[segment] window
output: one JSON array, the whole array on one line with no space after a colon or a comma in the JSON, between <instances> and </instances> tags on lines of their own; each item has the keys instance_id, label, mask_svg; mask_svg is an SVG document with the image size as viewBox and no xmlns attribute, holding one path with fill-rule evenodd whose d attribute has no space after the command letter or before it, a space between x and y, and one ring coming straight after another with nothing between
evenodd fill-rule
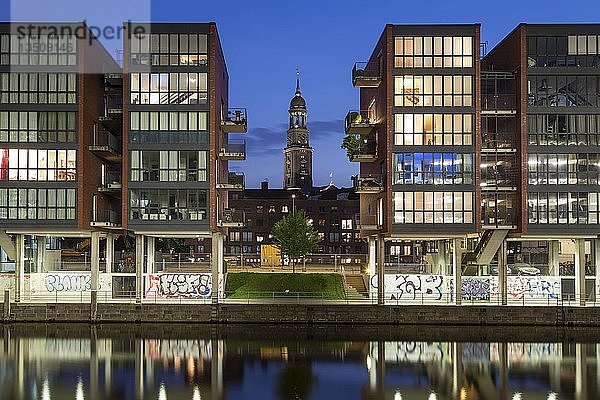
<instances>
[{"instance_id":1,"label":"window","mask_svg":"<svg viewBox=\"0 0 600 400\"><path fill-rule=\"evenodd\" d=\"M23 34L16 35L2 34L0 37L0 65L25 66L29 65L36 66L73 66L77 65L77 39L75 35L38 35L34 34L22 35Z\"/></svg>"},{"instance_id":2,"label":"window","mask_svg":"<svg viewBox=\"0 0 600 400\"><path fill-rule=\"evenodd\" d=\"M229 241L235 242L239 242L240 240L240 232L238 231L230 231L229 234Z\"/></svg>"},{"instance_id":3,"label":"window","mask_svg":"<svg viewBox=\"0 0 600 400\"><path fill-rule=\"evenodd\" d=\"M528 208L528 224L598 224L598 193L594 192L547 192L533 193L529 192L527 196Z\"/></svg>"},{"instance_id":4,"label":"window","mask_svg":"<svg viewBox=\"0 0 600 400\"><path fill-rule=\"evenodd\" d=\"M346 232L341 234L342 242L347 243L352 242L352 233L348 233Z\"/></svg>"},{"instance_id":5,"label":"window","mask_svg":"<svg viewBox=\"0 0 600 400\"><path fill-rule=\"evenodd\" d=\"M264 207L261 205L257 205L256 207L256 211L258 214L262 214L263 212Z\"/></svg>"},{"instance_id":6,"label":"window","mask_svg":"<svg viewBox=\"0 0 600 400\"><path fill-rule=\"evenodd\" d=\"M463 184L473 184L472 158L472 154L446 153L401 153L394 156L394 171L395 171L393 184L415 184L419 185L424 184L442 185Z\"/></svg>"},{"instance_id":7,"label":"window","mask_svg":"<svg viewBox=\"0 0 600 400\"><path fill-rule=\"evenodd\" d=\"M472 76L469 75L465 76L460 75L456 76L430 76L403 75L401 76L395 76L395 90L394 105L402 107L460 106L467 107L473 106L472 97Z\"/></svg>"},{"instance_id":8,"label":"window","mask_svg":"<svg viewBox=\"0 0 600 400\"><path fill-rule=\"evenodd\" d=\"M394 145L472 145L473 119L473 114L394 114L395 124Z\"/></svg>"},{"instance_id":9,"label":"window","mask_svg":"<svg viewBox=\"0 0 600 400\"><path fill-rule=\"evenodd\" d=\"M32 111L28 112L6 111L0 111L0 142L24 142L35 143L62 142L75 143L77 139L76 130L76 112L54 112Z\"/></svg>"},{"instance_id":10,"label":"window","mask_svg":"<svg viewBox=\"0 0 600 400\"><path fill-rule=\"evenodd\" d=\"M275 213L275 209L276 210L274 205L270 205L268 211L270 213Z\"/></svg>"},{"instance_id":11,"label":"window","mask_svg":"<svg viewBox=\"0 0 600 400\"><path fill-rule=\"evenodd\" d=\"M183 144L208 143L207 120L207 112L189 112L171 111L139 112L135 111L130 113L130 142L149 143L162 143Z\"/></svg>"},{"instance_id":12,"label":"window","mask_svg":"<svg viewBox=\"0 0 600 400\"><path fill-rule=\"evenodd\" d=\"M131 66L144 65L198 66L207 64L207 35L203 34L142 34L130 36L131 56Z\"/></svg>"},{"instance_id":13,"label":"window","mask_svg":"<svg viewBox=\"0 0 600 400\"><path fill-rule=\"evenodd\" d=\"M0 149L0 181L6 180L15 181L60 181L75 180L76 176L76 150L51 150L19 149Z\"/></svg>"},{"instance_id":14,"label":"window","mask_svg":"<svg viewBox=\"0 0 600 400\"><path fill-rule=\"evenodd\" d=\"M73 73L12 73L5 72L0 74L0 103L5 104L77 104L76 87L77 87L76 80L77 75Z\"/></svg>"},{"instance_id":15,"label":"window","mask_svg":"<svg viewBox=\"0 0 600 400\"><path fill-rule=\"evenodd\" d=\"M473 192L443 192L394 192L394 223L419 224L469 224L473 223Z\"/></svg>"},{"instance_id":16,"label":"window","mask_svg":"<svg viewBox=\"0 0 600 400\"><path fill-rule=\"evenodd\" d=\"M339 242L340 240L340 233L338 232L330 232L329 235L329 242Z\"/></svg>"},{"instance_id":17,"label":"window","mask_svg":"<svg viewBox=\"0 0 600 400\"><path fill-rule=\"evenodd\" d=\"M473 67L473 37L469 36L447 37L407 37L394 37L395 47L394 67L399 68L449 68L454 67L463 68L469 68Z\"/></svg>"},{"instance_id":18,"label":"window","mask_svg":"<svg viewBox=\"0 0 600 400\"><path fill-rule=\"evenodd\" d=\"M40 189L32 188L28 189L4 188L0 188L0 220L75 220L76 216L76 189Z\"/></svg>"},{"instance_id":19,"label":"window","mask_svg":"<svg viewBox=\"0 0 600 400\"><path fill-rule=\"evenodd\" d=\"M344 230L349 230L353 229L352 226L352 219L342 219L341 222L343 231Z\"/></svg>"},{"instance_id":20,"label":"window","mask_svg":"<svg viewBox=\"0 0 600 400\"><path fill-rule=\"evenodd\" d=\"M257 234L256 237L256 242L258 243L262 243L264 240L264 235L261 235Z\"/></svg>"},{"instance_id":21,"label":"window","mask_svg":"<svg viewBox=\"0 0 600 400\"><path fill-rule=\"evenodd\" d=\"M131 73L131 105L144 104L207 104L207 73L185 72L179 73Z\"/></svg>"},{"instance_id":22,"label":"window","mask_svg":"<svg viewBox=\"0 0 600 400\"><path fill-rule=\"evenodd\" d=\"M600 169L600 155L596 153L568 154L558 154L528 154L528 183L531 185L564 185L568 184L593 185L597 185L599 181Z\"/></svg>"},{"instance_id":23,"label":"window","mask_svg":"<svg viewBox=\"0 0 600 400\"><path fill-rule=\"evenodd\" d=\"M251 232L242 232L242 241L247 242L252 242L253 238L253 233Z\"/></svg>"},{"instance_id":24,"label":"window","mask_svg":"<svg viewBox=\"0 0 600 400\"><path fill-rule=\"evenodd\" d=\"M536 114L527 116L528 141L530 145L545 146L581 146L590 145L595 146L600 144L600 115L594 114L585 115L581 114Z\"/></svg>"},{"instance_id":25,"label":"window","mask_svg":"<svg viewBox=\"0 0 600 400\"><path fill-rule=\"evenodd\" d=\"M289 212L288 207L287 205L283 205L282 208L282 213L287 213Z\"/></svg>"},{"instance_id":26,"label":"window","mask_svg":"<svg viewBox=\"0 0 600 400\"><path fill-rule=\"evenodd\" d=\"M529 75L527 79L528 106L553 107L596 107L600 105L600 82L598 76L594 75L590 76L533 76Z\"/></svg>"},{"instance_id":27,"label":"window","mask_svg":"<svg viewBox=\"0 0 600 400\"><path fill-rule=\"evenodd\" d=\"M130 191L130 219L137 221L155 220L168 221L188 221L192 222L207 221L207 190L187 190L165 189L134 189Z\"/></svg>"},{"instance_id":28,"label":"window","mask_svg":"<svg viewBox=\"0 0 600 400\"><path fill-rule=\"evenodd\" d=\"M205 182L207 179L207 151L137 151L131 151L131 181L145 181L178 182Z\"/></svg>"}]
</instances>

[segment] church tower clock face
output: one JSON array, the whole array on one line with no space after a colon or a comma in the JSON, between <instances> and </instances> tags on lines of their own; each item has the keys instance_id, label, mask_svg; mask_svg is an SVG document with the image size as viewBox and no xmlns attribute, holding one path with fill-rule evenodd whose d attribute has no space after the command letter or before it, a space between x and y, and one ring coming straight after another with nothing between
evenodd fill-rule
<instances>
[{"instance_id":1,"label":"church tower clock face","mask_svg":"<svg viewBox=\"0 0 600 400\"><path fill-rule=\"evenodd\" d=\"M289 115L289 127L287 133L287 145L284 151L284 189L291 189L295 188L308 192L312 187L312 149L309 144L309 131L307 127L307 111L306 102L301 93L300 88L299 79L298 77L295 95L290 102Z\"/></svg>"}]
</instances>

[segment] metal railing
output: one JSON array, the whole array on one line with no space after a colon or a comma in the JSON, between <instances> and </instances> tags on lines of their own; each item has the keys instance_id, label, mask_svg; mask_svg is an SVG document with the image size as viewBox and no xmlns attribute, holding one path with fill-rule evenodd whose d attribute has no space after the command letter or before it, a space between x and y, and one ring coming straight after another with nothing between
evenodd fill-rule
<instances>
[{"instance_id":1,"label":"metal railing","mask_svg":"<svg viewBox=\"0 0 600 400\"><path fill-rule=\"evenodd\" d=\"M247 113L245 108L231 108L227 110L227 114L221 122L222 128L225 132L243 133L247 131Z\"/></svg>"},{"instance_id":2,"label":"metal railing","mask_svg":"<svg viewBox=\"0 0 600 400\"><path fill-rule=\"evenodd\" d=\"M240 190L244 189L245 183L245 177L244 173L232 172L228 172L227 176L224 182L217 182L217 188L232 189L240 189Z\"/></svg>"},{"instance_id":3,"label":"metal railing","mask_svg":"<svg viewBox=\"0 0 600 400\"><path fill-rule=\"evenodd\" d=\"M482 94L481 99L482 111L492 110L505 111L516 110L516 104L517 94Z\"/></svg>"},{"instance_id":4,"label":"metal railing","mask_svg":"<svg viewBox=\"0 0 600 400\"><path fill-rule=\"evenodd\" d=\"M116 153L121 154L122 152L122 146L121 139L117 137L108 131L104 130L95 130L93 136L93 141L91 145L95 147L105 146L111 149Z\"/></svg>"},{"instance_id":5,"label":"metal railing","mask_svg":"<svg viewBox=\"0 0 600 400\"><path fill-rule=\"evenodd\" d=\"M356 149L352 149L349 153L349 157L350 161L356 161L369 160L377 158L377 144L375 139L371 138L362 139L359 145Z\"/></svg>"},{"instance_id":6,"label":"metal railing","mask_svg":"<svg viewBox=\"0 0 600 400\"><path fill-rule=\"evenodd\" d=\"M246 144L244 140L237 140L235 141L230 141L221 145L220 150L220 157L246 157Z\"/></svg>"},{"instance_id":7,"label":"metal railing","mask_svg":"<svg viewBox=\"0 0 600 400\"><path fill-rule=\"evenodd\" d=\"M363 192L364 193L369 192L373 192L378 193L385 189L384 176L380 174L360 174L352 177L354 188L357 193Z\"/></svg>"},{"instance_id":8,"label":"metal railing","mask_svg":"<svg viewBox=\"0 0 600 400\"><path fill-rule=\"evenodd\" d=\"M219 217L217 222L218 226L227 227L227 226L231 227L242 226L245 224L245 214L242 210L229 209L225 209L220 213L218 217Z\"/></svg>"},{"instance_id":9,"label":"metal railing","mask_svg":"<svg viewBox=\"0 0 600 400\"><path fill-rule=\"evenodd\" d=\"M352 72L352 79L354 87L377 87L381 81L381 78L378 66L374 63L364 62L356 62L353 67Z\"/></svg>"},{"instance_id":10,"label":"metal railing","mask_svg":"<svg viewBox=\"0 0 600 400\"><path fill-rule=\"evenodd\" d=\"M97 223L101 223L120 224L121 220L120 216L116 211L110 210L96 210L95 213L92 209L91 214L91 221Z\"/></svg>"}]
</instances>

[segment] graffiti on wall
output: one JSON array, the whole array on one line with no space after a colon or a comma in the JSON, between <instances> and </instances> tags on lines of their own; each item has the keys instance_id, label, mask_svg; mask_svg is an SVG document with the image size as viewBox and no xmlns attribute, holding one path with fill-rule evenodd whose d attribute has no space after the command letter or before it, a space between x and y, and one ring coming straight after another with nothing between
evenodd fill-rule
<instances>
[{"instance_id":1,"label":"graffiti on wall","mask_svg":"<svg viewBox=\"0 0 600 400\"><path fill-rule=\"evenodd\" d=\"M30 275L31 285L31 294L42 293L75 293L91 291L91 273L70 273L54 272L52 273L33 273ZM98 289L100 291L110 292L112 287L110 274L99 274Z\"/></svg>"},{"instance_id":2,"label":"graffiti on wall","mask_svg":"<svg viewBox=\"0 0 600 400\"><path fill-rule=\"evenodd\" d=\"M445 290L444 283L444 276L440 275L417 275L389 274L384 277L386 298L393 300L419 300L423 299L430 300L441 300ZM371 276L371 291L376 293L377 287L377 275Z\"/></svg>"},{"instance_id":3,"label":"graffiti on wall","mask_svg":"<svg viewBox=\"0 0 600 400\"><path fill-rule=\"evenodd\" d=\"M461 279L462 300L471 300L475 301L479 300L488 301L490 300L490 278L486 277L469 277Z\"/></svg>"},{"instance_id":4,"label":"graffiti on wall","mask_svg":"<svg viewBox=\"0 0 600 400\"><path fill-rule=\"evenodd\" d=\"M165 273L163 274L155 274L149 275L147 284L146 297L152 297L177 298L181 297L192 298L201 298L210 297L212 293L212 279L211 274L175 273Z\"/></svg>"},{"instance_id":5,"label":"graffiti on wall","mask_svg":"<svg viewBox=\"0 0 600 400\"><path fill-rule=\"evenodd\" d=\"M509 300L534 299L552 299L556 300L561 298L561 278L554 276L507 276L507 296ZM499 295L499 289L496 283L493 288L492 294Z\"/></svg>"}]
</instances>

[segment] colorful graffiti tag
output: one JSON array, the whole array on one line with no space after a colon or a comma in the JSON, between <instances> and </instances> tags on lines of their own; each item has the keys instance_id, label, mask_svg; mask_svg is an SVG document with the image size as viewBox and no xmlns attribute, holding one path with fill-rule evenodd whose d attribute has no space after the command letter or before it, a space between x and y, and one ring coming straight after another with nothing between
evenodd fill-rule
<instances>
[{"instance_id":1,"label":"colorful graffiti tag","mask_svg":"<svg viewBox=\"0 0 600 400\"><path fill-rule=\"evenodd\" d=\"M444 283L444 276L440 275L415 275L387 274L384 279L385 285L385 293L387 298L391 300L418 300L416 299L438 300L442 299L443 294L445 290ZM371 291L376 293L377 287L377 275L371 276Z\"/></svg>"},{"instance_id":2,"label":"colorful graffiti tag","mask_svg":"<svg viewBox=\"0 0 600 400\"><path fill-rule=\"evenodd\" d=\"M91 291L91 273L86 272L74 273L53 272L51 273L34 273L30 274L31 290L31 294L58 293L74 293L87 292ZM110 274L99 274L98 289L100 291L110 292L112 287Z\"/></svg>"},{"instance_id":3,"label":"colorful graffiti tag","mask_svg":"<svg viewBox=\"0 0 600 400\"><path fill-rule=\"evenodd\" d=\"M205 274L199 273L195 274L187 273L167 273L163 274L155 274L149 275L147 284L146 297L152 297L177 298L181 297L190 298L203 298L210 297L212 293L212 278L210 274Z\"/></svg>"}]
</instances>

